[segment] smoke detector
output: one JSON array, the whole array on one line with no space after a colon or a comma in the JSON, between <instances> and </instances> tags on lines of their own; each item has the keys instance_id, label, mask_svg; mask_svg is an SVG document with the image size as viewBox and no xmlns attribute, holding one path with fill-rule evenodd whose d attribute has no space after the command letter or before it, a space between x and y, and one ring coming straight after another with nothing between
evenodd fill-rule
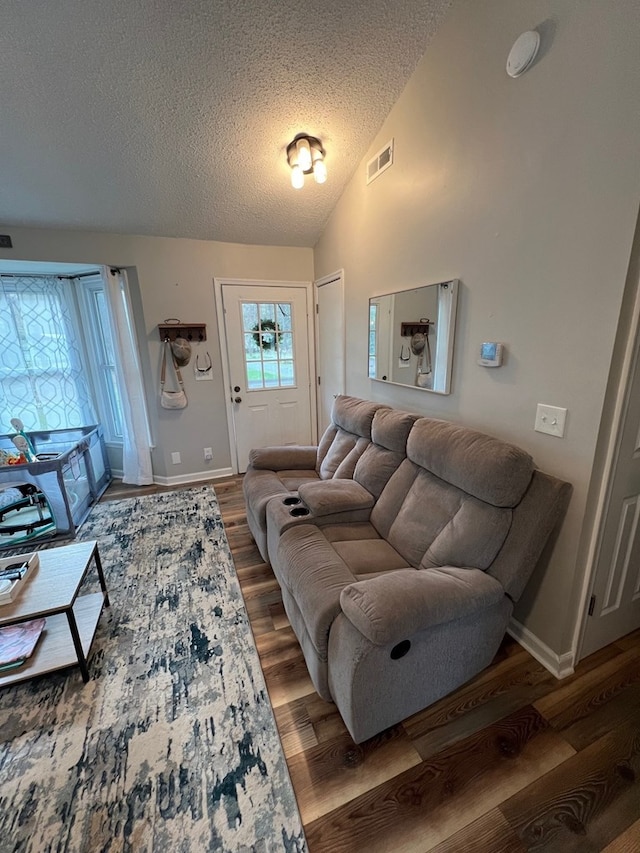
<instances>
[{"instance_id":1,"label":"smoke detector","mask_svg":"<svg viewBox=\"0 0 640 853\"><path fill-rule=\"evenodd\" d=\"M531 30L523 33L517 38L508 56L506 67L507 74L513 78L517 77L524 73L532 64L538 52L540 41L540 36L537 31Z\"/></svg>"}]
</instances>

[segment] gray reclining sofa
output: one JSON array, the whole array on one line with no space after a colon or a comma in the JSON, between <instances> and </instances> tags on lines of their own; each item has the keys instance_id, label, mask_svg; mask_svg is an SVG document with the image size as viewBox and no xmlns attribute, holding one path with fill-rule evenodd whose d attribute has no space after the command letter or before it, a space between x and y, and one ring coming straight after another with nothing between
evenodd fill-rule
<instances>
[{"instance_id":1,"label":"gray reclining sofa","mask_svg":"<svg viewBox=\"0 0 640 853\"><path fill-rule=\"evenodd\" d=\"M472 677L491 662L505 633L512 610L565 512L571 490L570 485L536 469L530 456L515 446L462 426L347 397L337 397L332 422L318 448L271 448L254 452L243 484L250 526L281 587L285 609L299 641L316 691L326 700L335 702L354 741L360 742L429 705Z\"/></svg>"}]
</instances>

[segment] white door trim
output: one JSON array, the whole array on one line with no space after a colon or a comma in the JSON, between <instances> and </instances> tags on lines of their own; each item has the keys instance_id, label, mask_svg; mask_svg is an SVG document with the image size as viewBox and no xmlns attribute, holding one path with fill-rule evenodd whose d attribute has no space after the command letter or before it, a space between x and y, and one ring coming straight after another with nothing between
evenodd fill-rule
<instances>
[{"instance_id":1,"label":"white door trim","mask_svg":"<svg viewBox=\"0 0 640 853\"><path fill-rule=\"evenodd\" d=\"M314 281L314 330L316 345L314 355L314 391L316 394L316 430L320 419L319 400L317 393L317 389L319 362L318 342L319 340L319 315L317 311L318 299L318 290L323 286L339 281L340 285L342 315L343 323L343 332L341 341L343 354L341 383L342 393L346 393L346 321L345 288L344 269L341 268L333 273L324 276Z\"/></svg>"},{"instance_id":2,"label":"white door trim","mask_svg":"<svg viewBox=\"0 0 640 853\"><path fill-rule=\"evenodd\" d=\"M604 531L604 526L610 502L614 476L622 438L622 433L629 400L632 373L640 343L640 221L638 220L639 229L636 234L636 244L632 250L628 274L635 276L633 303L620 371L615 392L613 411L604 454L603 468L597 495L595 512L587 545L585 569L579 600L579 607L572 637L571 649L575 661L579 661L587 622L589 602L596 579L595 573ZM623 296L621 312L625 310L625 301Z\"/></svg>"},{"instance_id":3,"label":"white door trim","mask_svg":"<svg viewBox=\"0 0 640 853\"><path fill-rule=\"evenodd\" d=\"M315 374L315 328L314 317L315 309L312 310L314 294L311 281L260 280L237 278L213 277L214 293L223 377L230 452L233 473L237 475L239 468L232 405L232 388L231 384L227 340L222 293L222 286L227 285L261 287L284 287L305 289L307 296L307 339L309 363L310 403L312 413L317 410L316 390L314 378ZM317 425L312 416L311 420L312 440L317 443Z\"/></svg>"}]
</instances>

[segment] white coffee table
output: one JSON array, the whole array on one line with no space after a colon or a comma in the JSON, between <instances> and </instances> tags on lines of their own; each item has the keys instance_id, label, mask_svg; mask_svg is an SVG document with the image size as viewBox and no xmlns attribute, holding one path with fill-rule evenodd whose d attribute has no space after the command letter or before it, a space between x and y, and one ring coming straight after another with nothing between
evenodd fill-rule
<instances>
[{"instance_id":1,"label":"white coffee table","mask_svg":"<svg viewBox=\"0 0 640 853\"><path fill-rule=\"evenodd\" d=\"M79 665L84 683L89 680L87 659L103 607L109 607L108 594L96 540L38 551L39 565L26 579L15 602L0 606L0 627L16 624L46 616L46 625L33 654L21 667L0 676L0 687L72 665ZM101 592L78 595L79 589L93 560L97 571Z\"/></svg>"}]
</instances>

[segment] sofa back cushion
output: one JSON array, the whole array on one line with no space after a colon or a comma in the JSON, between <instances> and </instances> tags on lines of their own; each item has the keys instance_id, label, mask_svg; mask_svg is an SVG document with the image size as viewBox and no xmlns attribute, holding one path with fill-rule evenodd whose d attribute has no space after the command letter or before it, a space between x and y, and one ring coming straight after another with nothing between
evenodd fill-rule
<instances>
[{"instance_id":1,"label":"sofa back cushion","mask_svg":"<svg viewBox=\"0 0 640 853\"><path fill-rule=\"evenodd\" d=\"M373 509L370 520L379 534L384 538L415 568L427 568L447 565L485 570L490 566L503 544L511 524L512 510L491 505L480 500L407 459L392 476Z\"/></svg>"},{"instance_id":2,"label":"sofa back cushion","mask_svg":"<svg viewBox=\"0 0 640 853\"><path fill-rule=\"evenodd\" d=\"M377 410L384 407L380 404L339 394L335 401L332 412L332 421L319 442L316 469L321 479L340 478L352 478L358 460L370 442L373 418Z\"/></svg>"},{"instance_id":3,"label":"sofa back cushion","mask_svg":"<svg viewBox=\"0 0 640 853\"><path fill-rule=\"evenodd\" d=\"M509 531L513 515L512 508L517 505L525 493L533 475L533 461L529 455L517 447L479 432L444 421L422 418L413 423L407 442L407 458L389 480L372 511L371 520L377 531L415 568L449 565L487 570L499 552Z\"/></svg>"},{"instance_id":4,"label":"sofa back cushion","mask_svg":"<svg viewBox=\"0 0 640 853\"><path fill-rule=\"evenodd\" d=\"M516 446L485 434L462 426L439 420L424 418L415 422L407 443L407 455L413 462L432 473L442 480L485 502L497 507L514 507L520 502L532 478L534 466L531 456Z\"/></svg>"},{"instance_id":5,"label":"sofa back cushion","mask_svg":"<svg viewBox=\"0 0 640 853\"><path fill-rule=\"evenodd\" d=\"M421 416L384 408L375 412L372 425L372 440L357 461L353 478L377 498L392 475L406 457L407 440L413 425Z\"/></svg>"}]
</instances>

